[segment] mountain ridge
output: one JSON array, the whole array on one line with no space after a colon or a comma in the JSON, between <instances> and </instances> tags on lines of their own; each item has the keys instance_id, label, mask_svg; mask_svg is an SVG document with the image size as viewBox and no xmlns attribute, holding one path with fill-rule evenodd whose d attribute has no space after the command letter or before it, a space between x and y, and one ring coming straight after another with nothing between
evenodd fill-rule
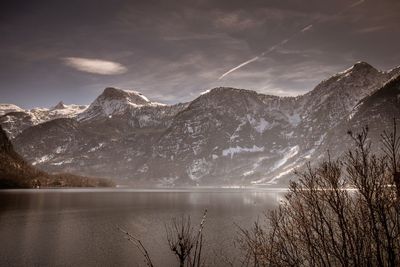
<instances>
[{"instance_id":1,"label":"mountain ridge","mask_svg":"<svg viewBox=\"0 0 400 267\"><path fill-rule=\"evenodd\" d=\"M366 119L358 117L356 107L372 96L397 74L397 69L386 72L378 71L366 62L358 62L352 67L321 82L311 91L298 97L283 97L261 94L251 90L221 87L214 88L200 95L191 102L173 105L155 104L137 93L114 88L106 88L100 96L84 111L66 121L52 120L42 126L29 126L13 140L19 152L31 162L47 171L54 172L62 170L85 175L113 177L137 184L145 184L169 186L186 184L191 185L278 185L286 182L292 170L301 166L308 160L318 160L326 149L336 146L335 142L346 137L346 124L349 120L356 126ZM123 101L108 113L97 107L93 113L90 108L101 106L106 95L106 101L118 99ZM380 109L384 114L396 112L396 107L390 111ZM388 119L386 115L379 124L384 125Z\"/></svg>"}]
</instances>

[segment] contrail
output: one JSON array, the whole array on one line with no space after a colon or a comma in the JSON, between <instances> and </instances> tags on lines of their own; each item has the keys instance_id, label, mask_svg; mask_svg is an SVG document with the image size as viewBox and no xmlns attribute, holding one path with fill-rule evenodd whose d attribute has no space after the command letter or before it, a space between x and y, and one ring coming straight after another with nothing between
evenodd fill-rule
<instances>
[{"instance_id":1,"label":"contrail","mask_svg":"<svg viewBox=\"0 0 400 267\"><path fill-rule=\"evenodd\" d=\"M356 2L350 6L348 7L351 8L355 7L365 2L367 0L361 0L357 2Z\"/></svg>"},{"instance_id":2,"label":"contrail","mask_svg":"<svg viewBox=\"0 0 400 267\"><path fill-rule=\"evenodd\" d=\"M301 30L301 32L305 32L311 29L313 26L311 23L310 25L309 25Z\"/></svg>"},{"instance_id":3,"label":"contrail","mask_svg":"<svg viewBox=\"0 0 400 267\"><path fill-rule=\"evenodd\" d=\"M274 45L267 50L263 52L259 55L251 59L244 62L233 68L221 75L218 79L219 80L223 79L224 77L237 70L251 63L272 52L276 49L290 41L293 38L297 35L301 33L305 32L312 28L313 25L311 24L302 29L301 31L294 34L288 38L283 40L280 42Z\"/></svg>"},{"instance_id":4,"label":"contrail","mask_svg":"<svg viewBox=\"0 0 400 267\"><path fill-rule=\"evenodd\" d=\"M321 21L318 19L316 20L315 20L313 24L310 24L301 29L300 31L295 33L288 38L274 45L267 50L249 60L248 60L229 70L221 75L218 79L219 80L223 79L224 77L237 70L253 62L274 51L274 50L287 43L298 35L307 32L317 23ZM364 3L367 0L361 0L352 4L335 14L334 17L338 16L346 12L351 9Z\"/></svg>"},{"instance_id":5,"label":"contrail","mask_svg":"<svg viewBox=\"0 0 400 267\"><path fill-rule=\"evenodd\" d=\"M359 1L358 1L354 3L346 8L342 10L336 14L334 15L337 16L341 15L351 9L364 3L367 0L361 0Z\"/></svg>"},{"instance_id":6,"label":"contrail","mask_svg":"<svg viewBox=\"0 0 400 267\"><path fill-rule=\"evenodd\" d=\"M232 72L233 72L238 69L257 60L261 57L257 56L239 65L234 68L233 68L225 73L219 77L219 81L221 79ZM261 54L261 55L265 55L263 54L265 53Z\"/></svg>"}]
</instances>

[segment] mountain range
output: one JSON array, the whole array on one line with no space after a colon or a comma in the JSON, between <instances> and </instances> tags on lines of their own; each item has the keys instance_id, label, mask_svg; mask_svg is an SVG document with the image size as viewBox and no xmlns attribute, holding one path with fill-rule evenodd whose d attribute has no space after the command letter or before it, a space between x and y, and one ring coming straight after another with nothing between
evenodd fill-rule
<instances>
[{"instance_id":1,"label":"mountain range","mask_svg":"<svg viewBox=\"0 0 400 267\"><path fill-rule=\"evenodd\" d=\"M400 67L387 71L380 71L365 62L358 62L350 68L323 81L306 94L295 97L281 97L262 94L249 90L221 87L208 90L192 101L173 105L166 105L151 101L139 92L108 87L88 106L66 105L61 102L52 108L25 110L10 104L0 104L0 124L4 129L19 154L34 166L51 173L68 172L81 175L115 178L118 182L136 185L167 186L205 185L234 186L250 185L259 186L284 186L292 176L294 168L301 168L307 161L314 162L323 158L328 149L333 157L341 156L352 143L346 134L348 130L358 131L365 125L369 125L371 142L377 143L382 131L390 128L393 118L400 118Z\"/></svg>"}]
</instances>

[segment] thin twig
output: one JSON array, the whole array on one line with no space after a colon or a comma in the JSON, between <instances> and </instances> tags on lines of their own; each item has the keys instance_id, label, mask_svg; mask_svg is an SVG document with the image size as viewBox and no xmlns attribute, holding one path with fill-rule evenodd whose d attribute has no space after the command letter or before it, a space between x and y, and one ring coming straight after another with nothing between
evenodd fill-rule
<instances>
[{"instance_id":1,"label":"thin twig","mask_svg":"<svg viewBox=\"0 0 400 267\"><path fill-rule=\"evenodd\" d=\"M150 267L154 267L149 254L147 250L143 244L142 244L141 240L132 235L127 231L118 226L117 225L118 230L125 234L127 236L127 240L131 242L137 247L144 257L146 261L146 264Z\"/></svg>"}]
</instances>

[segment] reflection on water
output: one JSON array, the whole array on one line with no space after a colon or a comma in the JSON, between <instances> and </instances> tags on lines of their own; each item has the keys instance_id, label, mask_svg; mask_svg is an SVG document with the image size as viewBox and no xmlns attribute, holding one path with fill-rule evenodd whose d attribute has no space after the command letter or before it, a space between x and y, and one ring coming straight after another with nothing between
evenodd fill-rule
<instances>
[{"instance_id":1,"label":"reflection on water","mask_svg":"<svg viewBox=\"0 0 400 267\"><path fill-rule=\"evenodd\" d=\"M226 256L232 256L238 254L233 245L237 230L237 225L248 227L264 212L275 207L283 195L283 191L262 191L214 190L209 189L199 191L181 190L172 192L156 190L151 191L125 190L17 190L0 192L0 262L1 266L128 266L144 265L142 259L138 252L116 228L120 226L140 238L148 249L157 266L174 266L174 259L169 253L164 231L164 224L172 218L186 214L192 216L192 222L199 222L204 208L208 210L205 232L206 253L211 258L222 253ZM209 264L215 264L213 260L209 259Z\"/></svg>"}]
</instances>

